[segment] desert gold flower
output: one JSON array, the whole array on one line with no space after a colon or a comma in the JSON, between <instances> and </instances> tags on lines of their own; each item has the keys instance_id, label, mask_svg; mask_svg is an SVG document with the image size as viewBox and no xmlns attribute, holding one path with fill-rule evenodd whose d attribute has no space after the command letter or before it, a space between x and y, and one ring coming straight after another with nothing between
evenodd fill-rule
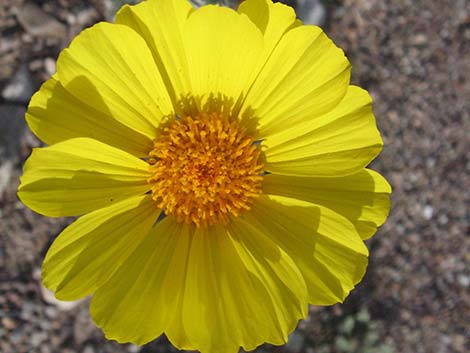
<instances>
[{"instance_id":1,"label":"desert gold flower","mask_svg":"<svg viewBox=\"0 0 470 353\"><path fill-rule=\"evenodd\" d=\"M264 342L283 344L299 320L307 316L308 304L327 305L341 302L365 274L368 252L363 240L373 235L388 215L390 186L378 173L365 168L383 147L367 92L349 84L351 66L345 56L318 27L301 25L291 8L265 0L246 0L237 11L210 5L194 10L187 0L150 0L134 6L124 6L117 15L115 24L101 23L83 31L59 56L56 74L33 96L26 117L29 127L48 147L34 149L25 166L18 193L21 200L34 211L52 217L81 216L60 234L49 249L43 265L43 282L59 299L72 300L92 295L91 316L109 339L144 344L164 333L176 347L210 353L234 353L241 347L250 351Z\"/></svg>"}]
</instances>

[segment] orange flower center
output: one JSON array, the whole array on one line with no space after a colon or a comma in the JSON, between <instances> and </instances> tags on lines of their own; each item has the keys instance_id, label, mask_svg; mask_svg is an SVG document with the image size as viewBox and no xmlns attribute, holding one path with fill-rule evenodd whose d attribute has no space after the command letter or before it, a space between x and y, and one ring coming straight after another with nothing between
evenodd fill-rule
<instances>
[{"instance_id":1,"label":"orange flower center","mask_svg":"<svg viewBox=\"0 0 470 353\"><path fill-rule=\"evenodd\" d=\"M249 210L251 202L261 194L262 175L264 166L261 160L261 151L252 137L246 135L246 131L235 121L231 121L221 114L201 114L195 117L187 117L173 121L154 142L154 148L149 154L149 158L151 177L147 180L152 186L152 197L166 215L173 215L178 222L192 223L199 227L220 223L225 225L231 215L238 216L245 210Z\"/></svg>"}]
</instances>

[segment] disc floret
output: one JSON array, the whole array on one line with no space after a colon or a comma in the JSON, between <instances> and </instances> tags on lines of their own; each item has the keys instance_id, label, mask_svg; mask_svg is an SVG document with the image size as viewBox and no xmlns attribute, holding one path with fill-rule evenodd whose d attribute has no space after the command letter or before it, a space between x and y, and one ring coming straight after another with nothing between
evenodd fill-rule
<instances>
[{"instance_id":1,"label":"disc floret","mask_svg":"<svg viewBox=\"0 0 470 353\"><path fill-rule=\"evenodd\" d=\"M246 134L246 130L235 120L231 120L220 114L210 114L204 113L194 117L187 117L176 119L164 129L162 133L154 142L154 148L149 154L149 158L151 177L147 180L152 186L152 197L166 215L173 215L177 221L194 224L198 227L228 222L230 216L239 216L242 212L250 209L250 204L261 192L262 175L264 166L261 160L261 151L254 139Z\"/></svg>"}]
</instances>

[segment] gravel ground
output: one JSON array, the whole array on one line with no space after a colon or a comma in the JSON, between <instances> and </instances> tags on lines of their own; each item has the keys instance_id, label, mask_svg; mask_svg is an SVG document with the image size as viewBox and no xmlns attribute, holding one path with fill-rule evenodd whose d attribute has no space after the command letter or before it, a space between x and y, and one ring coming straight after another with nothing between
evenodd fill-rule
<instances>
[{"instance_id":1,"label":"gravel ground","mask_svg":"<svg viewBox=\"0 0 470 353\"><path fill-rule=\"evenodd\" d=\"M312 308L310 317L301 323L285 347L262 346L257 352L356 353L470 353L470 239L469 235L470 145L470 6L466 0L394 0L390 1L368 0L326 1L327 8L311 9L309 1L293 0L293 4L310 10L304 16L323 24L326 31L340 47L344 48L353 65L353 82L369 90L374 99L377 122L385 141L384 151L372 167L386 176L393 186L392 209L389 220L368 244L371 250L370 266L364 280L344 304L326 308ZM0 353L177 352L163 337L143 347L108 342L90 320L86 301L67 303L59 302L39 284L39 267L52 238L72 220L42 217L27 209L18 201L15 194L22 164L38 141L27 131L22 117L32 92L55 71L55 59L60 50L83 28L105 18L110 19L119 2L68 0L36 1L0 0L0 311Z\"/></svg>"},{"instance_id":2,"label":"gravel ground","mask_svg":"<svg viewBox=\"0 0 470 353\"><path fill-rule=\"evenodd\" d=\"M373 166L387 177L394 189L391 215L387 223L370 243L372 250L371 266L364 286L368 293L357 299L365 301L373 316L384 323L384 338L393 342L397 352L469 352L470 290L470 239L469 235L470 151L470 81L470 40L469 3L465 1L444 0L438 1L397 1L347 1L333 11L329 33L338 44L345 49L353 64L353 81L368 89L375 101L375 113L387 147Z\"/></svg>"}]
</instances>

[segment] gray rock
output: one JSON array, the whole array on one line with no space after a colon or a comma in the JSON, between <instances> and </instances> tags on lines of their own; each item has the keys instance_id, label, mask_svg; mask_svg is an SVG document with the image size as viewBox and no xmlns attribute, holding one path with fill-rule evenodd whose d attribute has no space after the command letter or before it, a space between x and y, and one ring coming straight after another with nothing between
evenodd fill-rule
<instances>
[{"instance_id":1,"label":"gray rock","mask_svg":"<svg viewBox=\"0 0 470 353\"><path fill-rule=\"evenodd\" d=\"M2 162L0 162L0 197L6 188L7 187L9 182L12 175L13 168L13 164L11 160L6 160ZM2 213L0 213L0 216L2 216Z\"/></svg>"},{"instance_id":2,"label":"gray rock","mask_svg":"<svg viewBox=\"0 0 470 353\"><path fill-rule=\"evenodd\" d=\"M24 115L26 110L24 107L15 105L4 105L0 107L0 196L2 195L10 180L14 166L19 160L21 144L21 139L24 133L26 126Z\"/></svg>"},{"instance_id":3,"label":"gray rock","mask_svg":"<svg viewBox=\"0 0 470 353\"><path fill-rule=\"evenodd\" d=\"M7 105L0 106L0 162L9 159L13 159L18 155L20 147L20 141L26 127L24 116L27 108L20 106L7 104Z\"/></svg>"},{"instance_id":4,"label":"gray rock","mask_svg":"<svg viewBox=\"0 0 470 353\"><path fill-rule=\"evenodd\" d=\"M304 349L305 338L303 334L299 331L295 331L289 335L289 337L288 341L286 345L287 350L292 353L298 353L303 351Z\"/></svg>"},{"instance_id":5,"label":"gray rock","mask_svg":"<svg viewBox=\"0 0 470 353\"><path fill-rule=\"evenodd\" d=\"M237 8L239 4L239 0L190 0L192 4L196 7L198 7L210 4L217 4L229 7L236 8Z\"/></svg>"},{"instance_id":6,"label":"gray rock","mask_svg":"<svg viewBox=\"0 0 470 353\"><path fill-rule=\"evenodd\" d=\"M129 344L128 348L128 352L131 353L138 353L143 349L141 348L143 347L132 344Z\"/></svg>"},{"instance_id":7,"label":"gray rock","mask_svg":"<svg viewBox=\"0 0 470 353\"><path fill-rule=\"evenodd\" d=\"M83 353L95 353L95 348L94 350L93 346L89 345L86 345L82 352Z\"/></svg>"},{"instance_id":8,"label":"gray rock","mask_svg":"<svg viewBox=\"0 0 470 353\"><path fill-rule=\"evenodd\" d=\"M458 283L461 287L466 288L470 287L470 276L462 274L459 274L457 278Z\"/></svg>"},{"instance_id":9,"label":"gray rock","mask_svg":"<svg viewBox=\"0 0 470 353\"><path fill-rule=\"evenodd\" d=\"M31 336L31 346L35 348L39 347L41 343L45 341L47 338L47 334L44 332L34 332Z\"/></svg>"},{"instance_id":10,"label":"gray rock","mask_svg":"<svg viewBox=\"0 0 470 353\"><path fill-rule=\"evenodd\" d=\"M434 213L434 210L432 206L428 205L426 205L423 210L423 215L426 220L430 220L432 217Z\"/></svg>"},{"instance_id":11,"label":"gray rock","mask_svg":"<svg viewBox=\"0 0 470 353\"><path fill-rule=\"evenodd\" d=\"M2 92L2 96L5 101L13 103L18 103L26 105L29 101L32 95L34 90L32 80L28 68L26 64L22 64L13 76L9 81L5 87Z\"/></svg>"},{"instance_id":12,"label":"gray rock","mask_svg":"<svg viewBox=\"0 0 470 353\"><path fill-rule=\"evenodd\" d=\"M63 24L47 13L43 11L40 7L30 2L28 2L15 10L18 21L25 30L30 34L34 36L58 38L64 38L66 35L66 28Z\"/></svg>"},{"instance_id":13,"label":"gray rock","mask_svg":"<svg viewBox=\"0 0 470 353\"><path fill-rule=\"evenodd\" d=\"M323 26L325 24L327 11L324 6L320 0L297 0L296 12L298 17L302 20L304 24Z\"/></svg>"}]
</instances>

